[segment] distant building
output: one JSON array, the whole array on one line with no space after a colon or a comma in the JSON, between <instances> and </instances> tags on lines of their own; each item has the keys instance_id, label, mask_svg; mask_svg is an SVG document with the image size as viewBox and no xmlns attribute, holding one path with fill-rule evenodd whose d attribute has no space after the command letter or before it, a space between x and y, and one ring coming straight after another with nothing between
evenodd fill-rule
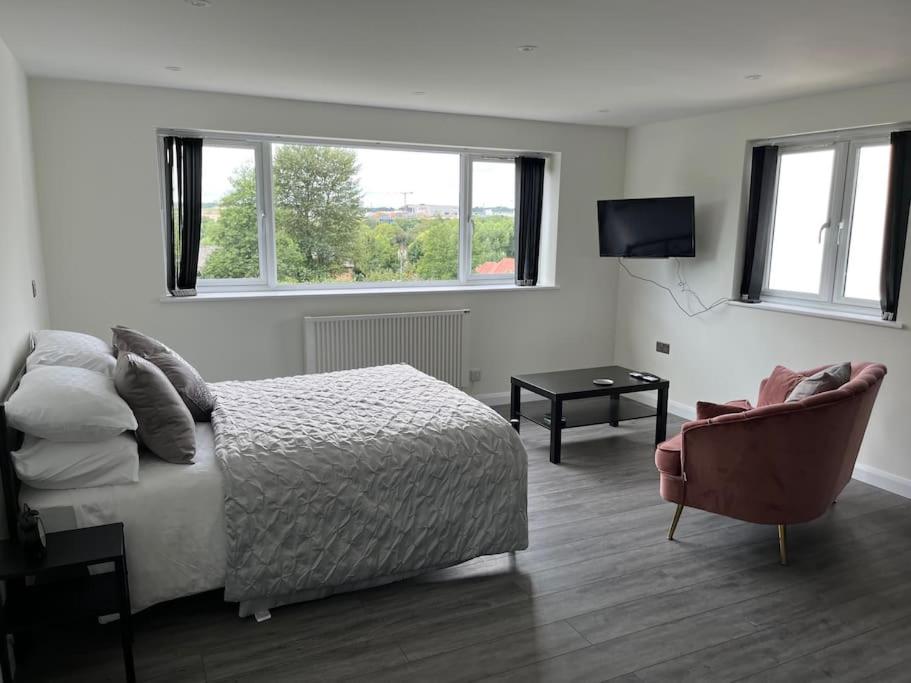
<instances>
[{"instance_id":1,"label":"distant building","mask_svg":"<svg viewBox=\"0 0 911 683\"><path fill-rule=\"evenodd\" d=\"M459 214L459 206L445 205L414 204L406 206L404 210L409 216L428 217L458 218Z\"/></svg>"},{"instance_id":2,"label":"distant building","mask_svg":"<svg viewBox=\"0 0 911 683\"><path fill-rule=\"evenodd\" d=\"M505 257L498 261L488 261L477 266L473 271L478 274L513 274L515 271L515 259L512 257Z\"/></svg>"}]
</instances>

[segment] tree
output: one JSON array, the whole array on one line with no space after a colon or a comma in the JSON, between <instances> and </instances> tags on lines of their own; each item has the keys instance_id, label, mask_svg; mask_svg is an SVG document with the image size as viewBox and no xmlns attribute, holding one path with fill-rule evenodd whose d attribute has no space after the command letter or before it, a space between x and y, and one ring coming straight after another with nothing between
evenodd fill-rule
<instances>
[{"instance_id":1,"label":"tree","mask_svg":"<svg viewBox=\"0 0 911 683\"><path fill-rule=\"evenodd\" d=\"M472 244L472 268L476 268L483 263L490 261L496 262L505 257L513 257L515 252L514 237L514 220L511 216L501 215L490 216L475 218L473 222L474 226Z\"/></svg>"},{"instance_id":2,"label":"tree","mask_svg":"<svg viewBox=\"0 0 911 683\"><path fill-rule=\"evenodd\" d=\"M435 218L421 223L426 226L419 231L409 250L409 258L415 265L415 270L419 278L425 280L454 280L458 278L459 225L456 219Z\"/></svg>"},{"instance_id":3,"label":"tree","mask_svg":"<svg viewBox=\"0 0 911 683\"><path fill-rule=\"evenodd\" d=\"M214 249L205 260L201 273L203 278L255 278L260 276L259 243L257 227L256 186L254 170L249 165L236 169L231 179L232 190L221 199L219 218L215 221L204 221L202 245Z\"/></svg>"},{"instance_id":4,"label":"tree","mask_svg":"<svg viewBox=\"0 0 911 683\"><path fill-rule=\"evenodd\" d=\"M349 267L354 257L356 233L363 217L361 193L357 178L358 167L355 153L341 148L303 145L276 145L273 163L273 201L275 209L276 247L280 242L291 251L284 260L281 253L277 254L278 276L281 282L303 282L335 278Z\"/></svg>"},{"instance_id":5,"label":"tree","mask_svg":"<svg viewBox=\"0 0 911 683\"><path fill-rule=\"evenodd\" d=\"M279 282L288 283L318 282L353 278L364 281L429 280L454 280L458 278L459 219L450 218L397 217L391 224L364 217L356 153L341 148L298 145L278 145L274 147L272 190L274 213L276 264ZM217 204L217 211L211 211L204 222L201 276L208 278L259 278L260 264L255 172L253 166L241 166L231 175L231 189ZM506 216L479 217L475 223L474 265L513 254L512 219Z\"/></svg>"},{"instance_id":6,"label":"tree","mask_svg":"<svg viewBox=\"0 0 911 683\"><path fill-rule=\"evenodd\" d=\"M294 283L332 279L349 269L355 253L355 237L362 221L361 194L357 179L356 155L350 151L332 147L277 145L273 162L273 195L277 268L279 281ZM207 278L250 278L259 276L258 237L256 207L256 185L254 169L248 165L236 170L231 179L231 190L220 200L219 220L205 224L203 244L212 249L200 273Z\"/></svg>"},{"instance_id":7,"label":"tree","mask_svg":"<svg viewBox=\"0 0 911 683\"><path fill-rule=\"evenodd\" d=\"M372 275L377 272L396 274L400 276L386 279L398 279L405 269L405 261L402 257L402 249L404 233L397 225L388 223L379 223L374 228L364 222L360 228L355 251L354 264L355 275L357 279L375 279Z\"/></svg>"}]
</instances>

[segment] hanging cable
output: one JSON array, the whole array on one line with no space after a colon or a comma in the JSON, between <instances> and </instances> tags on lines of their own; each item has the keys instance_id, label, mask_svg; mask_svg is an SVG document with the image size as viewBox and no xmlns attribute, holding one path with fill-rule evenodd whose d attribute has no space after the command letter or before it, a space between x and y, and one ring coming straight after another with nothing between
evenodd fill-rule
<instances>
[{"instance_id":1,"label":"hanging cable","mask_svg":"<svg viewBox=\"0 0 911 683\"><path fill-rule=\"evenodd\" d=\"M707 306L696 292L690 288L683 273L683 267L678 257L674 259L676 263L677 284L681 293L691 295L695 298L701 308L697 312L692 312L679 301L673 289L654 280L632 273L624 262L622 257L618 259L621 266L630 277L649 283L666 291L671 297L675 304L687 317L692 318L703 314L727 302L728 298L720 298Z\"/></svg>"}]
</instances>

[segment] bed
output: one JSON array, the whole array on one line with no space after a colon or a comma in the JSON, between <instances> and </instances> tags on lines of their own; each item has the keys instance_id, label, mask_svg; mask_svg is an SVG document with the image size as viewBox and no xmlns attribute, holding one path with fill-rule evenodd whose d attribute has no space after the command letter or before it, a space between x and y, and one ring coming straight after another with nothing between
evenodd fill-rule
<instances>
[{"instance_id":1,"label":"bed","mask_svg":"<svg viewBox=\"0 0 911 683\"><path fill-rule=\"evenodd\" d=\"M96 525L119 521L124 523L133 610L139 611L157 603L222 587L225 581L224 490L214 448L214 436L210 423L197 423L197 459L192 466L180 467L147 454L140 456L140 483L76 489L53 490L37 489L22 484L19 500L40 511L48 531Z\"/></svg>"},{"instance_id":2,"label":"bed","mask_svg":"<svg viewBox=\"0 0 911 683\"><path fill-rule=\"evenodd\" d=\"M241 616L280 605L385 583L481 556L527 548L527 466L524 448L510 424L491 409L449 385L403 365L246 382L223 382L210 385L217 399L211 425L197 424L198 449L195 463L184 467L142 456L138 484L58 491L21 488L20 500L42 511L51 526L88 525L120 520L125 524L133 609L224 586L226 600L238 603Z\"/></svg>"}]
</instances>

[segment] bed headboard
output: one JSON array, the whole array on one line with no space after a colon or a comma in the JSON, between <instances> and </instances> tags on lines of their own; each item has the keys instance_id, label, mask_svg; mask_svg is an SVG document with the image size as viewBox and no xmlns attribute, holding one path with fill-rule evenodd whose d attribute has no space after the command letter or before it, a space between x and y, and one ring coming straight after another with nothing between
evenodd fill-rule
<instances>
[{"instance_id":1,"label":"bed headboard","mask_svg":"<svg viewBox=\"0 0 911 683\"><path fill-rule=\"evenodd\" d=\"M4 405L7 400L18 387L20 381L25 372L25 365L17 372L10 386L4 393L0 402L0 477L2 477L2 489L7 530L9 534L9 538L15 540L17 536L17 523L19 511L18 499L20 488L20 483L13 464L11 452L19 448L23 437L22 433L12 428L7 424Z\"/></svg>"}]
</instances>

